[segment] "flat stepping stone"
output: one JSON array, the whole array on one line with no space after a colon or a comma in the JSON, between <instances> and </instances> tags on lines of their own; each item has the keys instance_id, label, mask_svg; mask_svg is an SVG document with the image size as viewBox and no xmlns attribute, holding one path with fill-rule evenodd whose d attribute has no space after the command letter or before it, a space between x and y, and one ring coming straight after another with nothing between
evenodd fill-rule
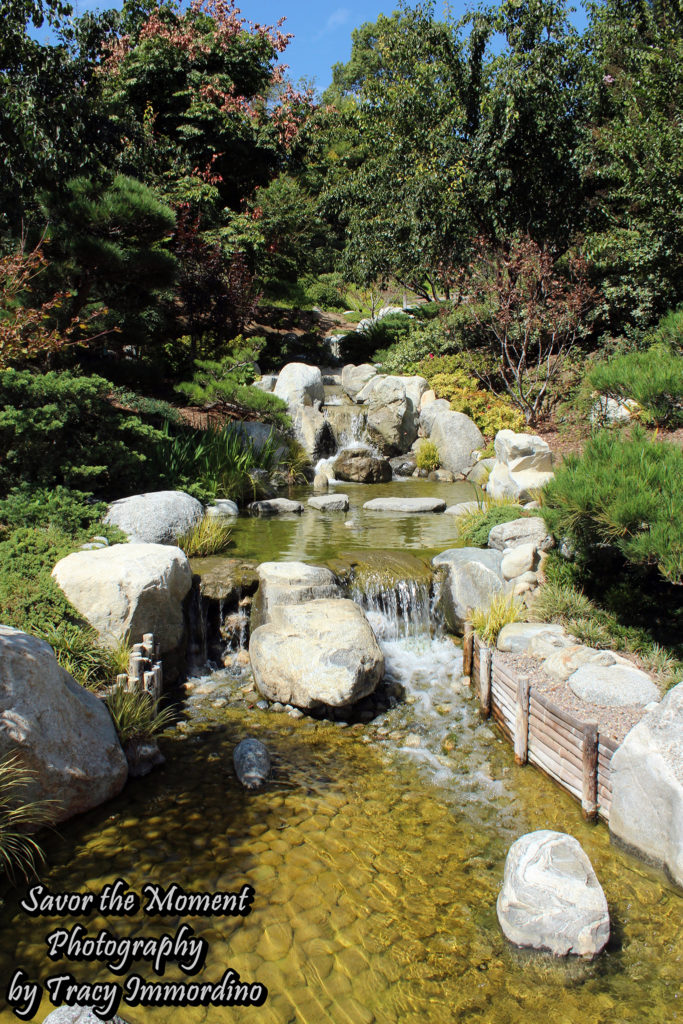
<instances>
[{"instance_id":1,"label":"flat stepping stone","mask_svg":"<svg viewBox=\"0 0 683 1024\"><path fill-rule=\"evenodd\" d=\"M304 511L304 506L299 502L284 498L274 498L253 502L248 507L249 512L253 515L276 515L286 513L294 513L299 514Z\"/></svg>"},{"instance_id":2,"label":"flat stepping stone","mask_svg":"<svg viewBox=\"0 0 683 1024\"><path fill-rule=\"evenodd\" d=\"M391 497L372 499L363 505L364 510L399 513L430 513L443 512L446 507L446 502L436 498L410 498Z\"/></svg>"},{"instance_id":3,"label":"flat stepping stone","mask_svg":"<svg viewBox=\"0 0 683 1024\"><path fill-rule=\"evenodd\" d=\"M569 686L574 694L588 703L604 707L637 706L644 706L652 702L659 702L661 698L659 691L647 673L632 667L621 664L603 666L590 662L578 668L568 679Z\"/></svg>"},{"instance_id":4,"label":"flat stepping stone","mask_svg":"<svg viewBox=\"0 0 683 1024\"><path fill-rule=\"evenodd\" d=\"M349 500L348 495L339 493L317 496L308 499L307 504L311 507L323 511L346 511L349 507Z\"/></svg>"}]
</instances>

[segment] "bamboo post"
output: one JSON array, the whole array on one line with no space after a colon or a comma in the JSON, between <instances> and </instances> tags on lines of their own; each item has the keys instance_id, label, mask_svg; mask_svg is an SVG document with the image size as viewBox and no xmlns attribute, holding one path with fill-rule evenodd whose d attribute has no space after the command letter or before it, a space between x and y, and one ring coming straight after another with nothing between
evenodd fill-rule
<instances>
[{"instance_id":1,"label":"bamboo post","mask_svg":"<svg viewBox=\"0 0 683 1024\"><path fill-rule=\"evenodd\" d=\"M161 660L161 646L160 642L155 642L154 647L154 661L157 662Z\"/></svg>"},{"instance_id":2,"label":"bamboo post","mask_svg":"<svg viewBox=\"0 0 683 1024\"><path fill-rule=\"evenodd\" d=\"M521 675L518 679L517 699L515 711L515 729L514 742L515 762L519 765L527 764L528 756L529 718L530 686L529 677Z\"/></svg>"},{"instance_id":3,"label":"bamboo post","mask_svg":"<svg viewBox=\"0 0 683 1024\"><path fill-rule=\"evenodd\" d=\"M153 666L152 670L155 677L155 691L157 700L161 697L163 682L163 671L161 662L156 662Z\"/></svg>"},{"instance_id":4,"label":"bamboo post","mask_svg":"<svg viewBox=\"0 0 683 1024\"><path fill-rule=\"evenodd\" d=\"M128 685L129 689L138 689L140 685L143 676L145 659L137 653L133 653L130 658L128 672Z\"/></svg>"},{"instance_id":5,"label":"bamboo post","mask_svg":"<svg viewBox=\"0 0 683 1024\"><path fill-rule=\"evenodd\" d=\"M479 685L480 707L482 717L489 718L491 711L491 683L492 653L491 649L485 646L480 641L479 650L479 663L480 667L479 676Z\"/></svg>"},{"instance_id":6,"label":"bamboo post","mask_svg":"<svg viewBox=\"0 0 683 1024\"><path fill-rule=\"evenodd\" d=\"M145 657L151 661L153 660L154 650L154 633L144 633L142 640L142 645Z\"/></svg>"},{"instance_id":7,"label":"bamboo post","mask_svg":"<svg viewBox=\"0 0 683 1024\"><path fill-rule=\"evenodd\" d=\"M156 705L156 694L155 689L156 679L154 671L145 671L143 678L143 690L148 693Z\"/></svg>"},{"instance_id":8,"label":"bamboo post","mask_svg":"<svg viewBox=\"0 0 683 1024\"><path fill-rule=\"evenodd\" d=\"M463 675L468 677L472 676L474 645L474 633L471 619L466 619L464 626L463 651Z\"/></svg>"},{"instance_id":9,"label":"bamboo post","mask_svg":"<svg viewBox=\"0 0 683 1024\"><path fill-rule=\"evenodd\" d=\"M117 674L116 679L116 683L117 687L127 687L128 683L128 676L125 672L121 674Z\"/></svg>"},{"instance_id":10,"label":"bamboo post","mask_svg":"<svg viewBox=\"0 0 683 1024\"><path fill-rule=\"evenodd\" d=\"M598 812L597 789L598 749L598 731L596 723L588 723L584 730L582 764L582 810L584 818L588 820L595 820Z\"/></svg>"}]
</instances>

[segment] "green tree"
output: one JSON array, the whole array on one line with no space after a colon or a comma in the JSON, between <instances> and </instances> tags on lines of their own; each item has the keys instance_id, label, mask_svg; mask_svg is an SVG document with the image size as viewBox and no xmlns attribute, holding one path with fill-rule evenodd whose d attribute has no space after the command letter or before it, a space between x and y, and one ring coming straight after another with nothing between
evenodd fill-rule
<instances>
[{"instance_id":1,"label":"green tree","mask_svg":"<svg viewBox=\"0 0 683 1024\"><path fill-rule=\"evenodd\" d=\"M643 333L665 310L683 299L683 142L680 113L683 106L683 11L678 0L607 0L592 5L589 35L592 105L580 153L583 175L590 193L590 216L586 252L594 265L607 299L605 326L612 332Z\"/></svg>"}]
</instances>

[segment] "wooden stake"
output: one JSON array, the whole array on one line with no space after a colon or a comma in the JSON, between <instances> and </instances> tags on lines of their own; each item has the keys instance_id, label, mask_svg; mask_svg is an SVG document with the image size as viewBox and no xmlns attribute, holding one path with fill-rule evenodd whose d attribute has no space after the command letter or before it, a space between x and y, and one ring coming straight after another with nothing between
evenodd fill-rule
<instances>
[{"instance_id":1,"label":"wooden stake","mask_svg":"<svg viewBox=\"0 0 683 1024\"><path fill-rule=\"evenodd\" d=\"M527 764L528 757L529 719L530 685L528 676L520 676L518 680L517 701L515 711L515 736L514 740L515 762L519 765Z\"/></svg>"},{"instance_id":2,"label":"wooden stake","mask_svg":"<svg viewBox=\"0 0 683 1024\"><path fill-rule=\"evenodd\" d=\"M468 677L472 676L474 645L474 633L471 620L465 620L464 628L463 649L463 675Z\"/></svg>"},{"instance_id":3,"label":"wooden stake","mask_svg":"<svg viewBox=\"0 0 683 1024\"><path fill-rule=\"evenodd\" d=\"M583 744L582 815L588 820L596 820L598 811L597 788L598 748L598 731L596 723L590 723L585 726Z\"/></svg>"},{"instance_id":4,"label":"wooden stake","mask_svg":"<svg viewBox=\"0 0 683 1024\"><path fill-rule=\"evenodd\" d=\"M485 646L480 641L479 652L479 689L481 712L483 718L489 718L491 711L491 673L492 653L491 649Z\"/></svg>"},{"instance_id":5,"label":"wooden stake","mask_svg":"<svg viewBox=\"0 0 683 1024\"><path fill-rule=\"evenodd\" d=\"M154 633L147 633L143 634L142 643L143 650L146 658L153 661L154 651Z\"/></svg>"}]
</instances>

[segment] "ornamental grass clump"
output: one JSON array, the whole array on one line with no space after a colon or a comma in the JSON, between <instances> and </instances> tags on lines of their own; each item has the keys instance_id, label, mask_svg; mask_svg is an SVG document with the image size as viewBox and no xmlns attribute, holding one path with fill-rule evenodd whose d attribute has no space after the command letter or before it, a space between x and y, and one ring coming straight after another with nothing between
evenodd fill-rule
<instances>
[{"instance_id":1,"label":"ornamental grass clump","mask_svg":"<svg viewBox=\"0 0 683 1024\"><path fill-rule=\"evenodd\" d=\"M498 636L503 627L514 622L525 621L525 610L522 605L512 597L501 593L493 597L487 608L475 609L472 614L472 621L473 627L487 646L494 647L497 642Z\"/></svg>"},{"instance_id":2,"label":"ornamental grass clump","mask_svg":"<svg viewBox=\"0 0 683 1024\"><path fill-rule=\"evenodd\" d=\"M458 518L458 537L469 546L483 547L487 545L490 530L495 526L522 518L527 517L528 513L518 504L508 499L485 500L478 508L467 512Z\"/></svg>"},{"instance_id":3,"label":"ornamental grass clump","mask_svg":"<svg viewBox=\"0 0 683 1024\"><path fill-rule=\"evenodd\" d=\"M26 798L26 787L34 780L34 773L23 766L18 754L9 754L0 759L0 871L4 871L13 884L36 875L38 866L44 863L44 853L37 841L28 832L50 823L53 800L30 800Z\"/></svg>"},{"instance_id":4,"label":"ornamental grass clump","mask_svg":"<svg viewBox=\"0 0 683 1024\"><path fill-rule=\"evenodd\" d=\"M220 517L205 516L199 523L177 538L177 544L189 558L196 557L206 557L223 552L229 545L232 531L230 525L222 521Z\"/></svg>"},{"instance_id":5,"label":"ornamental grass clump","mask_svg":"<svg viewBox=\"0 0 683 1024\"><path fill-rule=\"evenodd\" d=\"M118 684L105 699L122 747L133 741L138 742L148 740L168 727L173 722L173 711L169 708L158 711L154 700L148 692L137 690L129 690Z\"/></svg>"},{"instance_id":6,"label":"ornamental grass clump","mask_svg":"<svg viewBox=\"0 0 683 1024\"><path fill-rule=\"evenodd\" d=\"M424 439L417 450L416 459L417 468L429 472L436 470L440 464L440 459L438 447L434 442Z\"/></svg>"}]
</instances>

